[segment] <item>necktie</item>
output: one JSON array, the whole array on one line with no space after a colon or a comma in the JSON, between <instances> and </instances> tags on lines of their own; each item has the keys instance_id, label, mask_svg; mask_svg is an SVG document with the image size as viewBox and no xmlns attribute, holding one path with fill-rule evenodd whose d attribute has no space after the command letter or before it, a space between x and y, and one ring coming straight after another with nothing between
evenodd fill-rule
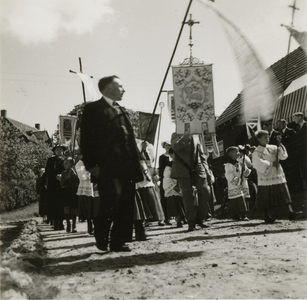
<instances>
[{"instance_id":1,"label":"necktie","mask_svg":"<svg viewBox=\"0 0 307 300\"><path fill-rule=\"evenodd\" d=\"M113 103L113 107L117 112L118 114L121 113L120 107L119 106L117 102L115 100Z\"/></svg>"}]
</instances>

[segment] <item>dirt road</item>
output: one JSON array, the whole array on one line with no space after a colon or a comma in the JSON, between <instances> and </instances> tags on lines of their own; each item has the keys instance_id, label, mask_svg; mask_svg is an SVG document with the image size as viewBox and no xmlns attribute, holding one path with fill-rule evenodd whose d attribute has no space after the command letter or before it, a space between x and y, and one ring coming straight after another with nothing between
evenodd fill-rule
<instances>
[{"instance_id":1,"label":"dirt road","mask_svg":"<svg viewBox=\"0 0 307 300\"><path fill-rule=\"evenodd\" d=\"M170 226L164 227L152 226L147 229L148 241L132 243L133 252L129 253L103 253L96 249L93 237L87 234L85 223L78 223L78 233L74 234L52 231L49 226L40 225L47 252L43 273L48 283L59 288L57 299L201 299L224 298L241 299L262 298L305 298L307 294L306 275L307 242L306 221L298 221L292 222L283 220L271 225L266 225L260 220L245 222L234 222L230 220L213 220L210 229L187 233L187 228L179 229Z\"/></svg>"},{"instance_id":2,"label":"dirt road","mask_svg":"<svg viewBox=\"0 0 307 300\"><path fill-rule=\"evenodd\" d=\"M269 225L258 219L241 222L235 222L226 218L209 221L210 228L206 230L202 229L192 232L187 232L187 224L182 228L171 226L160 227L154 222L147 230L148 240L143 242L134 242L130 245L133 250L129 253L107 253L99 251L95 246L94 237L87 233L86 223L77 223L77 233L69 233L52 230L51 226L43 224L39 217L24 229L21 237L17 238L4 254L1 271L1 299L179 299L263 299L306 298L307 292L307 220L295 221L281 220Z\"/></svg>"}]
</instances>

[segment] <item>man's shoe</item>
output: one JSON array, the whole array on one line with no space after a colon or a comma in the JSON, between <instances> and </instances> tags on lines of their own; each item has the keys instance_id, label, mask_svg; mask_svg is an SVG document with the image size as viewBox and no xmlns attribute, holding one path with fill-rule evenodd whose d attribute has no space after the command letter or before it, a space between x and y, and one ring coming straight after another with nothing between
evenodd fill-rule
<instances>
[{"instance_id":1,"label":"man's shoe","mask_svg":"<svg viewBox=\"0 0 307 300\"><path fill-rule=\"evenodd\" d=\"M146 241L147 239L147 238L145 234L139 234L141 235L136 235L136 241Z\"/></svg>"},{"instance_id":2,"label":"man's shoe","mask_svg":"<svg viewBox=\"0 0 307 300\"><path fill-rule=\"evenodd\" d=\"M182 218L183 224L188 224L188 223L185 217Z\"/></svg>"},{"instance_id":3,"label":"man's shoe","mask_svg":"<svg viewBox=\"0 0 307 300\"><path fill-rule=\"evenodd\" d=\"M109 251L108 243L107 239L102 239L102 240L98 242L97 240L96 242L96 246L99 250L104 251Z\"/></svg>"},{"instance_id":4,"label":"man's shoe","mask_svg":"<svg viewBox=\"0 0 307 300\"><path fill-rule=\"evenodd\" d=\"M151 223L150 225L150 222L145 221L144 226L145 227L150 227Z\"/></svg>"},{"instance_id":5,"label":"man's shoe","mask_svg":"<svg viewBox=\"0 0 307 300\"><path fill-rule=\"evenodd\" d=\"M183 226L180 220L179 222L178 220L177 224L177 228L182 228Z\"/></svg>"},{"instance_id":6,"label":"man's shoe","mask_svg":"<svg viewBox=\"0 0 307 300\"><path fill-rule=\"evenodd\" d=\"M299 219L303 216L303 212L301 211L297 212L290 212L288 216L288 219L291 221L298 219Z\"/></svg>"},{"instance_id":7,"label":"man's shoe","mask_svg":"<svg viewBox=\"0 0 307 300\"><path fill-rule=\"evenodd\" d=\"M124 244L125 245L111 245L110 247L110 251L117 252L131 252L131 249L128 247L130 246L128 246Z\"/></svg>"},{"instance_id":8,"label":"man's shoe","mask_svg":"<svg viewBox=\"0 0 307 300\"><path fill-rule=\"evenodd\" d=\"M161 226L165 226L165 223L161 221L157 223L159 224L157 225Z\"/></svg>"},{"instance_id":9,"label":"man's shoe","mask_svg":"<svg viewBox=\"0 0 307 300\"><path fill-rule=\"evenodd\" d=\"M232 215L232 220L235 221L240 221L240 217L236 215L234 215L233 217Z\"/></svg>"},{"instance_id":10,"label":"man's shoe","mask_svg":"<svg viewBox=\"0 0 307 300\"><path fill-rule=\"evenodd\" d=\"M189 225L188 230L188 232L196 231L196 230L195 226Z\"/></svg>"},{"instance_id":11,"label":"man's shoe","mask_svg":"<svg viewBox=\"0 0 307 300\"><path fill-rule=\"evenodd\" d=\"M173 224L169 221L165 221L165 225L171 225Z\"/></svg>"},{"instance_id":12,"label":"man's shoe","mask_svg":"<svg viewBox=\"0 0 307 300\"><path fill-rule=\"evenodd\" d=\"M267 224L271 224L275 222L277 220L273 218L267 215L266 215L264 219L265 223Z\"/></svg>"},{"instance_id":13,"label":"man's shoe","mask_svg":"<svg viewBox=\"0 0 307 300\"><path fill-rule=\"evenodd\" d=\"M196 224L198 225L202 228L209 228L210 226L203 223L199 223L201 224Z\"/></svg>"}]
</instances>

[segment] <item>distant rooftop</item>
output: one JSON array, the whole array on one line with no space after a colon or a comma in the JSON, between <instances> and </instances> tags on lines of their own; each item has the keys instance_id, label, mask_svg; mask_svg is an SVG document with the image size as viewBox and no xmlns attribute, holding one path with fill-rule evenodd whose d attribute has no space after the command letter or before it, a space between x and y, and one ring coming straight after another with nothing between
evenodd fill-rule
<instances>
[{"instance_id":1,"label":"distant rooftop","mask_svg":"<svg viewBox=\"0 0 307 300\"><path fill-rule=\"evenodd\" d=\"M283 89L285 68L287 59L288 59L288 63L287 76L284 89L285 89L290 85L292 81L302 76L307 73L307 57L305 52L299 47L288 55L284 57L272 65L267 69L273 71L277 81L273 83ZM242 91L224 111L216 121L216 126L219 126L237 116L240 115L242 107Z\"/></svg>"},{"instance_id":2,"label":"distant rooftop","mask_svg":"<svg viewBox=\"0 0 307 300\"><path fill-rule=\"evenodd\" d=\"M12 119L10 118L5 118L13 125L22 133L31 141L35 141L37 139L35 135L33 135L34 132L38 132L39 131L37 128L33 127L30 126L20 122Z\"/></svg>"},{"instance_id":3,"label":"distant rooftop","mask_svg":"<svg viewBox=\"0 0 307 300\"><path fill-rule=\"evenodd\" d=\"M35 124L35 127L33 127L15 120L7 117L7 111L5 110L1 110L1 119L3 118L4 119L11 124L28 140L34 142L38 140L42 140L46 142L50 142L50 138L48 132L45 130L40 130L40 124Z\"/></svg>"}]
</instances>

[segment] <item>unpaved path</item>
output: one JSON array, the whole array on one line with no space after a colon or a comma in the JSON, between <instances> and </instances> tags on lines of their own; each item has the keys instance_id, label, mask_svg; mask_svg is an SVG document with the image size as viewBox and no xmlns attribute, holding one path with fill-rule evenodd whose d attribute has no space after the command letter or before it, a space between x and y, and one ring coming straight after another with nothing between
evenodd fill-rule
<instances>
[{"instance_id":1,"label":"unpaved path","mask_svg":"<svg viewBox=\"0 0 307 300\"><path fill-rule=\"evenodd\" d=\"M173 226L160 227L153 225L147 229L148 241L131 243L133 251L129 253L105 253L96 249L93 236L86 234L86 223L77 223L78 233L73 234L62 231L53 231L49 225L39 224L47 252L42 275L46 284L58 287L60 291L55 299L204 299L221 298L234 299L307 298L306 274L307 252L307 234L306 229L307 221L292 221L282 220L270 225L264 224L262 220L252 220L248 222L234 222L230 220L219 220L215 219L210 222L210 229L187 233L187 225L178 229Z\"/></svg>"}]
</instances>

